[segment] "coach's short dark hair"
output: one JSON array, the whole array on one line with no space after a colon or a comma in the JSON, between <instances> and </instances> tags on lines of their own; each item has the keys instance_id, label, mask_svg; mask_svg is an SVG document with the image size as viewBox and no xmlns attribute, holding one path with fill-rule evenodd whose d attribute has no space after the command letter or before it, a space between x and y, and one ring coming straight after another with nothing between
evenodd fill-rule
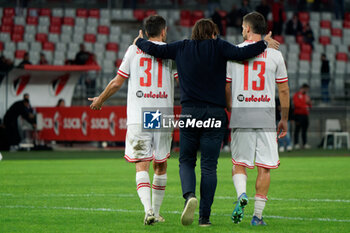
<instances>
[{"instance_id":1,"label":"coach's short dark hair","mask_svg":"<svg viewBox=\"0 0 350 233\"><path fill-rule=\"evenodd\" d=\"M201 40L212 39L213 34L215 36L219 34L219 31L217 25L210 19L199 19L195 24L192 30L192 34L191 39L194 40Z\"/></svg>"},{"instance_id":2,"label":"coach's short dark hair","mask_svg":"<svg viewBox=\"0 0 350 233\"><path fill-rule=\"evenodd\" d=\"M160 35L162 31L162 30L166 28L166 23L165 19L161 16L157 15L153 15L148 17L144 20L144 28L149 38L150 37L156 37Z\"/></svg>"},{"instance_id":3,"label":"coach's short dark hair","mask_svg":"<svg viewBox=\"0 0 350 233\"><path fill-rule=\"evenodd\" d=\"M266 28L267 30L266 21L263 15L257 12L252 12L248 14L246 14L243 18L243 22L246 22L244 23L249 24L252 29L253 33L259 34L261 35L266 34Z\"/></svg>"}]
</instances>

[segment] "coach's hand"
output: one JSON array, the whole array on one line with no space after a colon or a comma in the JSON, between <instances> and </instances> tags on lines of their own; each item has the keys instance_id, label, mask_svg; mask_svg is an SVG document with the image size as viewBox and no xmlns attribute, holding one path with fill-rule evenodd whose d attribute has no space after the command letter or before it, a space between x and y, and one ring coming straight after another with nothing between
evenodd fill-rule
<instances>
[{"instance_id":1,"label":"coach's hand","mask_svg":"<svg viewBox=\"0 0 350 233\"><path fill-rule=\"evenodd\" d=\"M143 38L143 34L142 30L139 30L139 34L134 40L133 45L135 45L137 40L140 38Z\"/></svg>"},{"instance_id":2,"label":"coach's hand","mask_svg":"<svg viewBox=\"0 0 350 233\"><path fill-rule=\"evenodd\" d=\"M288 129L288 125L286 120L281 120L278 124L277 132L278 138L282 138L286 136L287 134Z\"/></svg>"},{"instance_id":3,"label":"coach's hand","mask_svg":"<svg viewBox=\"0 0 350 233\"><path fill-rule=\"evenodd\" d=\"M273 37L271 37L272 33L271 30L264 38L264 40L268 42L268 47L271 48L278 50L280 43L277 41L271 38Z\"/></svg>"},{"instance_id":4,"label":"coach's hand","mask_svg":"<svg viewBox=\"0 0 350 233\"><path fill-rule=\"evenodd\" d=\"M90 109L95 110L101 110L101 108L103 104L103 103L100 102L99 97L96 97L92 98L88 98L89 101L93 101L92 102L90 106Z\"/></svg>"}]
</instances>

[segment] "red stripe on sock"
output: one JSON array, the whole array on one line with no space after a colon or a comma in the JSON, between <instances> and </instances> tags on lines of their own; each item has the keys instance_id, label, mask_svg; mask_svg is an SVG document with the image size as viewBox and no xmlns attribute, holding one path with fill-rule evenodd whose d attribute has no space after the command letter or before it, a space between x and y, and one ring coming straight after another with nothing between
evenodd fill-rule
<instances>
[{"instance_id":1,"label":"red stripe on sock","mask_svg":"<svg viewBox=\"0 0 350 233\"><path fill-rule=\"evenodd\" d=\"M255 197L261 198L267 200L268 200L267 196L258 194L256 194Z\"/></svg>"}]
</instances>

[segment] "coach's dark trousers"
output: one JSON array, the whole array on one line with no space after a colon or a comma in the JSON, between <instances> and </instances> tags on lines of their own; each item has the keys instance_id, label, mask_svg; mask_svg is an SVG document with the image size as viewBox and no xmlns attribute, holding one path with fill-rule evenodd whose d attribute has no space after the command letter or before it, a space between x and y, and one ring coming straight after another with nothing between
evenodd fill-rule
<instances>
[{"instance_id":1,"label":"coach's dark trousers","mask_svg":"<svg viewBox=\"0 0 350 233\"><path fill-rule=\"evenodd\" d=\"M212 106L204 106L188 104L182 104L182 116L181 120L193 119L205 121L211 119L221 121L221 128L197 128L199 127L180 128L180 157L179 159L180 175L183 195L185 198L187 193L195 193L196 183L195 169L197 157L197 150L200 149L201 153L201 172L200 195L200 209L199 213L201 217L209 217L213 201L217 183L217 176L216 172L218 159L225 131L227 121L227 117L224 108Z\"/></svg>"}]
</instances>

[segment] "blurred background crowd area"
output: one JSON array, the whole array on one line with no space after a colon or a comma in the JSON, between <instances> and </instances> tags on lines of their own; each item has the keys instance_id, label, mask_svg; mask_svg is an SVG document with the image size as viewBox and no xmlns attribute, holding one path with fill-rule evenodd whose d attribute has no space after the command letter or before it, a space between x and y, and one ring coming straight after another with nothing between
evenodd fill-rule
<instances>
[{"instance_id":1,"label":"blurred background crowd area","mask_svg":"<svg viewBox=\"0 0 350 233\"><path fill-rule=\"evenodd\" d=\"M343 105L349 98L350 87L348 58L350 42L350 24L349 1L335 0L291 0L287 1L255 0L230 1L220 0L135 0L131 1L95 0L88 1L76 0L59 1L55 0L19 0L15 1L1 1L0 16L1 20L0 33L1 73L5 73L14 67L22 67L26 64L50 64L54 65L85 64L96 64L102 67L101 72L88 72L77 85L73 102L79 105L86 104L86 96L92 96L100 92L114 76L128 47L136 36L144 18L153 14L160 14L167 20L168 30L168 42L190 38L192 25L200 18L209 17L219 26L221 37L235 44L242 43L241 28L242 17L253 10L264 14L268 23L268 30L272 31L275 39L281 42L280 49L284 56L288 69L290 90L295 93L302 84L307 83L310 87L309 94L316 104L338 103ZM126 104L126 84L119 93L113 97L114 104ZM175 100L179 101L178 91Z\"/></svg>"}]
</instances>

